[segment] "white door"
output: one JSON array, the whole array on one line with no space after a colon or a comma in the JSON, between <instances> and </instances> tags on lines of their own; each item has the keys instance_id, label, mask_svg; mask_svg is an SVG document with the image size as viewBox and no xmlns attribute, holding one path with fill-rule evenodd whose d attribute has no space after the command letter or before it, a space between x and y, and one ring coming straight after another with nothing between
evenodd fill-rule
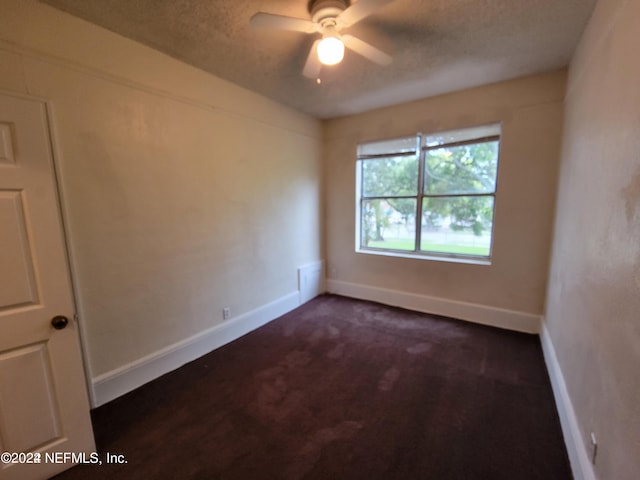
<instances>
[{"instance_id":1,"label":"white door","mask_svg":"<svg viewBox=\"0 0 640 480\"><path fill-rule=\"evenodd\" d=\"M57 194L45 105L39 101L0 94L0 448L2 455L0 466L0 479L44 479L73 465L46 454L53 452L92 452L94 445L77 325L74 319L74 307ZM7 452L28 454L13 457L20 463L7 463Z\"/></svg>"}]
</instances>

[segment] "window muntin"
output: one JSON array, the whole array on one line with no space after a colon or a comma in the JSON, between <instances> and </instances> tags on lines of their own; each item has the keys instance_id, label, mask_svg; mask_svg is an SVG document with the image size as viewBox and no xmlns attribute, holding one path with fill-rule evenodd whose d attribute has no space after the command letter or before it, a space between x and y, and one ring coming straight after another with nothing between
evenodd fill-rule
<instances>
[{"instance_id":1,"label":"window muntin","mask_svg":"<svg viewBox=\"0 0 640 480\"><path fill-rule=\"evenodd\" d=\"M358 146L358 217L359 235L357 241L357 250L371 253L396 252L402 255L489 259L491 250L500 138L500 125L490 125L435 134L372 142Z\"/></svg>"}]
</instances>

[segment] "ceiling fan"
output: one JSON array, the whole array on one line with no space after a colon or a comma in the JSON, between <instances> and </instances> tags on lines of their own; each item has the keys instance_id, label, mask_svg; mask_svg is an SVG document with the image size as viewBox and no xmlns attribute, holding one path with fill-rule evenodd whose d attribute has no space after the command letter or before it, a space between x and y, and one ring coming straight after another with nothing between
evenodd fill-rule
<instances>
[{"instance_id":1,"label":"ceiling fan","mask_svg":"<svg viewBox=\"0 0 640 480\"><path fill-rule=\"evenodd\" d=\"M390 65L392 59L388 54L369 44L349 34L341 34L341 31L367 17L394 0L360 0L352 4L347 0L310 0L308 8L311 18L310 20L260 12L252 16L250 22L252 27L277 29L303 32L309 34L319 32L323 37L316 40L311 48L302 72L304 76L313 79L317 79L321 69L322 65L335 65L343 60L345 46L371 61L382 66Z\"/></svg>"}]
</instances>

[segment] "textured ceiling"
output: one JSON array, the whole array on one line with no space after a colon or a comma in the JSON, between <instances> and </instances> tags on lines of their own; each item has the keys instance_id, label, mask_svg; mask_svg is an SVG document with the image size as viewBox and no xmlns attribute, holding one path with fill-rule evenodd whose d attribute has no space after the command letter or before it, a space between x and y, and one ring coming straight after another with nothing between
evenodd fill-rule
<instances>
[{"instance_id":1,"label":"textured ceiling","mask_svg":"<svg viewBox=\"0 0 640 480\"><path fill-rule=\"evenodd\" d=\"M259 11L308 19L307 0L40 0L48 4L163 52L171 56L316 117L329 118L512 78L556 69L567 65L596 0L396 0L345 31L360 38L393 55L393 63L386 67L376 65L348 50L341 65L322 68L320 85L301 74L310 47L318 35L250 28L249 19Z\"/></svg>"}]
</instances>

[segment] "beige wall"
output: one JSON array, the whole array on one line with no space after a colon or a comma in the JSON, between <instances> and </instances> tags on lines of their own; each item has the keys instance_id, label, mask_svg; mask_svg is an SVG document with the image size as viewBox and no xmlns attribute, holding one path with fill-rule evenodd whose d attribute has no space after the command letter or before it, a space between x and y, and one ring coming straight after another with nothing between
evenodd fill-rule
<instances>
[{"instance_id":1,"label":"beige wall","mask_svg":"<svg viewBox=\"0 0 640 480\"><path fill-rule=\"evenodd\" d=\"M223 306L231 307L232 318L297 291L297 267L321 259L320 190L321 131L319 122L227 82L173 60L157 52L31 0L0 0L0 89L43 97L50 102L53 127L82 321L92 378L117 370L221 323Z\"/></svg>"},{"instance_id":2,"label":"beige wall","mask_svg":"<svg viewBox=\"0 0 640 480\"><path fill-rule=\"evenodd\" d=\"M630 480L639 478L640 472L640 113L640 64L638 60L640 5L638 0L608 0L599 2L570 68L566 106L565 138L563 144L555 233L546 314L546 323L578 422L580 439L587 451L591 452L589 434L595 432L599 445L595 466L596 477L603 479Z\"/></svg>"},{"instance_id":3,"label":"beige wall","mask_svg":"<svg viewBox=\"0 0 640 480\"><path fill-rule=\"evenodd\" d=\"M329 121L325 123L324 157L326 186L326 236L329 285L335 282L394 290L446 300L445 305L466 304L538 315L543 311L562 122L563 101L566 77L564 70L552 73L496 84ZM357 143L364 141L486 124L502 121L503 130L495 212L493 258L490 266L361 254L355 252L355 160ZM458 313L455 308L449 312L446 306L437 313ZM518 328L518 319L514 318L509 327Z\"/></svg>"}]
</instances>

